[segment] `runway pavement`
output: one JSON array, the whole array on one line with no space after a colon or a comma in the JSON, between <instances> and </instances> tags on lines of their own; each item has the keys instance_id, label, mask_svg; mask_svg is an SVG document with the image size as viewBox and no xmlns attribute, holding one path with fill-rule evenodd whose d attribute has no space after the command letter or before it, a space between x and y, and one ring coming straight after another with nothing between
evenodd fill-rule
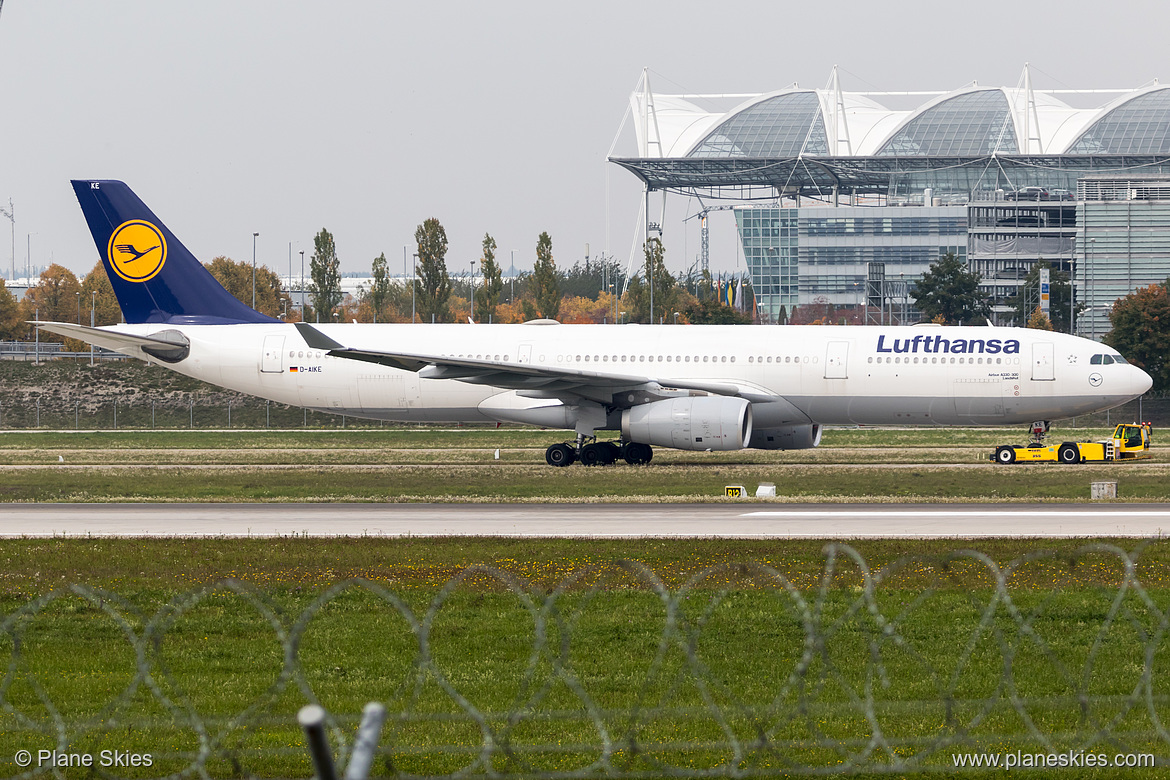
<instances>
[{"instance_id":1,"label":"runway pavement","mask_svg":"<svg viewBox=\"0 0 1170 780\"><path fill-rule=\"evenodd\" d=\"M0 537L63 537L108 536L140 537L417 536L588 537L608 538L669 537L780 538L924 538L1160 536L1170 533L1170 504L948 504L812 505L747 502L714 504L27 504L0 504Z\"/></svg>"}]
</instances>

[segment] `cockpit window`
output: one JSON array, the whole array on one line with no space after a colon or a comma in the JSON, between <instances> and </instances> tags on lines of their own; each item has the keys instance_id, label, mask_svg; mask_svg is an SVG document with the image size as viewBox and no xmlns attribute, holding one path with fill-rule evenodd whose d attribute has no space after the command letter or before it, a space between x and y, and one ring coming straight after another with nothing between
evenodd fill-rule
<instances>
[{"instance_id":1,"label":"cockpit window","mask_svg":"<svg viewBox=\"0 0 1170 780\"><path fill-rule=\"evenodd\" d=\"M1096 354L1091 357L1090 364L1093 365L1101 365L1104 355Z\"/></svg>"},{"instance_id":2,"label":"cockpit window","mask_svg":"<svg viewBox=\"0 0 1170 780\"><path fill-rule=\"evenodd\" d=\"M1119 354L1113 356L1112 354L1113 362L1120 364L1127 364L1128 362L1124 357Z\"/></svg>"},{"instance_id":3,"label":"cockpit window","mask_svg":"<svg viewBox=\"0 0 1170 780\"><path fill-rule=\"evenodd\" d=\"M1099 354L1091 357L1090 364L1095 365L1109 365L1115 363L1123 363L1127 362L1119 355Z\"/></svg>"}]
</instances>

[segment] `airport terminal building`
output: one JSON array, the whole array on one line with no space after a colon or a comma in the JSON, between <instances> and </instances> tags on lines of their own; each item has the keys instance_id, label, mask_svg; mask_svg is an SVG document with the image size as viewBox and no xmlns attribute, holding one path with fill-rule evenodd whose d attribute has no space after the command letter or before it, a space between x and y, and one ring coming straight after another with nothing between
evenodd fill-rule
<instances>
[{"instance_id":1,"label":"airport terminal building","mask_svg":"<svg viewBox=\"0 0 1170 780\"><path fill-rule=\"evenodd\" d=\"M631 97L640 156L612 160L641 179L649 191L697 197L703 211L731 201L762 318L773 321L798 306L821 303L864 308L869 321L915 319L906 291L932 263L951 251L981 274L998 323L1009 324L1013 316L1007 304L1034 263L1045 261L1073 275L1077 301L1087 307L1077 320L1077 333L1100 339L1109 329L1107 309L1119 296L1170 277L1170 87L1155 83L1129 90L1036 90L1026 67L1016 88L971 85L946 93L844 92L835 71L825 89L791 87L762 95L734 96L739 104L726 111L704 107L728 96L653 94L647 77Z\"/></svg>"}]
</instances>

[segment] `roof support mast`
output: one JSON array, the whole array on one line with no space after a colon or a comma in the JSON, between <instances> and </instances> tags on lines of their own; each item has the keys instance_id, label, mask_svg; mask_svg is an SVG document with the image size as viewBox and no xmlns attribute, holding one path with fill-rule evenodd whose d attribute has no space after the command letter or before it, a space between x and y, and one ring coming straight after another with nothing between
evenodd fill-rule
<instances>
[{"instance_id":1,"label":"roof support mast","mask_svg":"<svg viewBox=\"0 0 1170 780\"><path fill-rule=\"evenodd\" d=\"M1025 63L1023 70L1022 78L1025 103L1023 142L1021 146L1025 154L1044 154L1043 142L1040 133L1040 123L1030 73L1030 63Z\"/></svg>"}]
</instances>

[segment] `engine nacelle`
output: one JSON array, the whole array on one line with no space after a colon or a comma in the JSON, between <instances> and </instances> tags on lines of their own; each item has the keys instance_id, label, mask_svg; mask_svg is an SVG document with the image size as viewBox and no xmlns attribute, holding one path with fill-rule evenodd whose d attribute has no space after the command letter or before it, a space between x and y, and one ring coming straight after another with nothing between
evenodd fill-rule
<instances>
[{"instance_id":1,"label":"engine nacelle","mask_svg":"<svg viewBox=\"0 0 1170 780\"><path fill-rule=\"evenodd\" d=\"M622 431L625 438L634 442L686 450L738 450L744 448L752 436L752 415L750 402L743 399L718 396L703 396L661 400L624 410L622 414Z\"/></svg>"},{"instance_id":2,"label":"engine nacelle","mask_svg":"<svg viewBox=\"0 0 1170 780\"><path fill-rule=\"evenodd\" d=\"M753 430L748 446L755 449L774 450L808 449L818 447L821 440L822 426L815 424L802 425Z\"/></svg>"}]
</instances>

